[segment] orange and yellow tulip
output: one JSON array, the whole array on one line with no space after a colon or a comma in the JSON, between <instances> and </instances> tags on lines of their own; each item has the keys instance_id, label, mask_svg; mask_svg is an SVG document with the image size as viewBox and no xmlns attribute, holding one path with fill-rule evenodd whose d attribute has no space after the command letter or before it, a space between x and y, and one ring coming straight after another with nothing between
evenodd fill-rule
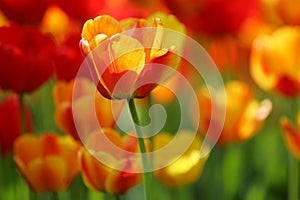
<instances>
[{"instance_id":1,"label":"orange and yellow tulip","mask_svg":"<svg viewBox=\"0 0 300 200\"><path fill-rule=\"evenodd\" d=\"M172 52L175 50L180 50L180 47L173 45L171 49L171 45L166 49L162 48L163 32L163 24L160 18L156 18L150 17L148 20L131 18L120 21L120 22L108 15L103 15L87 21L84 25L82 31L82 38L80 42L81 49L85 55L88 55L91 61L89 66L92 72L92 77L96 79L97 88L104 97L111 99L123 99L136 97L141 98L147 96L156 86L159 82L167 78L168 70L157 67L158 64L175 69L179 66L180 58ZM151 28L153 29L142 30L137 28ZM127 34L121 33L130 30Z\"/></svg>"},{"instance_id":2,"label":"orange and yellow tulip","mask_svg":"<svg viewBox=\"0 0 300 200\"><path fill-rule=\"evenodd\" d=\"M300 27L292 27L286 26L278 29L274 31L272 35L262 35L257 37L254 41L252 46L250 62L250 71L253 78L256 83L263 89L268 91L272 90L281 94L288 97L292 97L296 96L300 94L300 69L299 65L300 57L299 49L300 37Z\"/></svg>"},{"instance_id":3,"label":"orange and yellow tulip","mask_svg":"<svg viewBox=\"0 0 300 200\"><path fill-rule=\"evenodd\" d=\"M206 87L200 88L197 94L200 111L200 115L199 126L198 128L200 133L205 134L211 122L213 125L222 126L223 128L221 134L217 142L218 144L223 145L235 142L246 140L250 138L260 129L271 110L272 106L271 102L268 100L264 100L260 102L256 99L252 90L250 86L244 82L238 81L230 81L225 84L226 102L226 107L225 109L226 113L225 118L224 125L219 123L218 119L211 119L211 109L210 109L212 105L216 106L216 112L223 111L217 105L222 105L219 101L223 99L218 98L218 91L216 91L210 96L208 89Z\"/></svg>"},{"instance_id":4,"label":"orange and yellow tulip","mask_svg":"<svg viewBox=\"0 0 300 200\"><path fill-rule=\"evenodd\" d=\"M60 136L54 133L43 133L42 135L24 134L17 139L14 144L14 156L16 165L18 169L31 188L35 191L40 193L47 192L55 192L64 190L68 188L76 174L79 172L79 168L77 160L80 147L79 143L78 143L69 136Z\"/></svg>"},{"instance_id":5,"label":"orange and yellow tulip","mask_svg":"<svg viewBox=\"0 0 300 200\"><path fill-rule=\"evenodd\" d=\"M92 189L105 192L112 194L122 194L142 181L142 173L136 173L141 166L141 160L135 160L126 154L127 152L138 153L139 149L136 137L124 136L123 138L117 131L108 128L93 132L87 138L85 145L87 148L82 148L79 158L80 165L83 178L84 181L87 186ZM122 149L125 153L109 147L109 145ZM102 163L102 159L110 160L108 163ZM104 140L105 136L111 144Z\"/></svg>"},{"instance_id":6,"label":"orange and yellow tulip","mask_svg":"<svg viewBox=\"0 0 300 200\"><path fill-rule=\"evenodd\" d=\"M155 177L168 187L179 187L185 185L194 183L198 179L202 172L202 170L209 155L207 154L200 158L200 150L202 146L202 141L200 137L189 131L183 131L176 134L179 134L177 139L173 141L174 137L170 134L166 133L160 133L154 137L154 150L158 152L160 148L167 147L165 146L169 145L168 154L157 154L157 157L154 157L154 162L159 162L159 160L169 160L173 153L179 148L187 148L183 154L177 158L177 156L170 160L170 164L165 167L154 172ZM189 144L188 148L185 146Z\"/></svg>"},{"instance_id":7,"label":"orange and yellow tulip","mask_svg":"<svg viewBox=\"0 0 300 200\"><path fill-rule=\"evenodd\" d=\"M287 148L291 154L292 154L299 159L300 159L300 111L298 112L297 121L297 127L296 127L285 117L283 117L280 121L281 127L283 130L283 134L285 143Z\"/></svg>"},{"instance_id":8,"label":"orange and yellow tulip","mask_svg":"<svg viewBox=\"0 0 300 200\"><path fill-rule=\"evenodd\" d=\"M74 88L75 80L68 82L58 81L53 89L53 95L55 107L54 119L59 128L76 139L80 140L78 133L79 130L81 134L87 134L99 127L98 124L99 122L100 127L114 127L115 123L114 115L117 118L122 106L122 102L115 102L114 106L114 114L111 105L111 101L103 97L97 92L95 87L92 82L88 79L84 78L78 78L76 81L76 88ZM76 89L76 98L74 94L73 89ZM97 119L93 119L95 112ZM94 110L93 110L91 105L95 105ZM98 123L95 123L95 120L98 120Z\"/></svg>"}]
</instances>

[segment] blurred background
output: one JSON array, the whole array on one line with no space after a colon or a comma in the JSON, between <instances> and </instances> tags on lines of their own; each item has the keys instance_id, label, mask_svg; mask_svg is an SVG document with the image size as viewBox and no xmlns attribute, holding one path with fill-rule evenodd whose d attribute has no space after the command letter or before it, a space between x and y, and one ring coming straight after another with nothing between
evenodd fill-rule
<instances>
[{"instance_id":1,"label":"blurred background","mask_svg":"<svg viewBox=\"0 0 300 200\"><path fill-rule=\"evenodd\" d=\"M29 199L143 199L143 186L136 181L123 195L115 196L107 189L96 188L84 181L79 169L72 176L64 186L37 178L37 185L45 184L46 189L37 187L29 180L34 170L34 164L27 164L24 160L37 156L33 152L44 151L39 156L46 156L53 146L52 142L41 143L29 139L22 143L20 137L25 134L37 136L53 133L59 137L69 135L77 149L81 146L72 120L72 84L78 70L84 59L79 47L83 25L88 19L92 19L99 15L109 15L119 21L131 18L151 19L155 17L161 17L163 26L186 34L203 46L217 66L224 80L226 95L226 118L223 130L218 142L206 160L198 160L202 167L173 176L163 171L158 175L153 175L151 186L152 199L174 200L219 199L271 200L282 199L299 199L299 195L300 117L300 1L296 0L155 0L76 0L72 1L54 0L0 0L0 165L0 200ZM188 62L183 59L178 69L192 84L198 97L201 119L199 124L198 135L202 137L207 129L208 122L219 123L210 118L210 106L217 103L217 93L209 96L202 79ZM173 135L176 131L176 123L179 119L178 105L173 93L161 87L156 87L150 96L139 102L140 115L147 115L149 102L162 104L169 115L163 131ZM114 123L103 109L109 100L99 98L99 121L109 127L114 127ZM83 93L81 98L87 96L90 85L83 82ZM121 187L122 181L115 180L113 187ZM61 145L61 140L54 138L55 147ZM37 163L37 168L41 175L50 173L39 168ZM189 162L184 162L179 164L194 169ZM19 153L21 148L28 149L28 153ZM52 170L54 179L58 176L59 172ZM172 80L176 87L180 88L180 83ZM47 188L51 184L56 187Z\"/></svg>"}]
</instances>

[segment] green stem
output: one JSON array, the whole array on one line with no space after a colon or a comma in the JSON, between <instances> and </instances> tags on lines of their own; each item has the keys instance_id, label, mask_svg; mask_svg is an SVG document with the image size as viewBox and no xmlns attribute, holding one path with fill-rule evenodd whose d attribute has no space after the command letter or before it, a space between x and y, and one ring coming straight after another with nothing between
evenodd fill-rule
<instances>
[{"instance_id":1,"label":"green stem","mask_svg":"<svg viewBox=\"0 0 300 200\"><path fill-rule=\"evenodd\" d=\"M140 125L138 117L136 108L133 99L128 99L128 101L129 107L134 124L136 131L137 134L140 151L142 155L143 174L144 178L143 180L144 186L144 199L146 200L150 200L150 192L151 176L150 167L150 163L147 157L145 142L144 141L142 131L139 125Z\"/></svg>"},{"instance_id":2,"label":"green stem","mask_svg":"<svg viewBox=\"0 0 300 200\"><path fill-rule=\"evenodd\" d=\"M289 170L288 168L289 174L288 192L288 199L291 200L298 200L298 190L299 180L298 182L299 174L299 165L297 160L290 154L289 157Z\"/></svg>"},{"instance_id":3,"label":"green stem","mask_svg":"<svg viewBox=\"0 0 300 200\"><path fill-rule=\"evenodd\" d=\"M20 121L21 133L25 133L26 131L25 113L24 97L24 94L20 94L19 97L20 113Z\"/></svg>"},{"instance_id":4,"label":"green stem","mask_svg":"<svg viewBox=\"0 0 300 200\"><path fill-rule=\"evenodd\" d=\"M59 198L58 197L58 193L57 192L54 192L50 193L49 197L50 196L49 200L58 200Z\"/></svg>"},{"instance_id":5,"label":"green stem","mask_svg":"<svg viewBox=\"0 0 300 200\"><path fill-rule=\"evenodd\" d=\"M119 195L115 195L115 199L117 200L121 200L121 196Z\"/></svg>"},{"instance_id":6,"label":"green stem","mask_svg":"<svg viewBox=\"0 0 300 200\"><path fill-rule=\"evenodd\" d=\"M289 159L288 166L288 199L291 200L298 200L298 196L299 196L298 192L299 184L299 165L298 161L293 155L289 154L288 159ZM293 113L293 117L296 116L296 115L298 111L298 106L297 99L296 99L292 101L291 106L292 104L291 110L292 115Z\"/></svg>"},{"instance_id":7,"label":"green stem","mask_svg":"<svg viewBox=\"0 0 300 200\"><path fill-rule=\"evenodd\" d=\"M31 189L29 191L29 199L32 200L36 200L37 198L37 196L35 192Z\"/></svg>"}]
</instances>

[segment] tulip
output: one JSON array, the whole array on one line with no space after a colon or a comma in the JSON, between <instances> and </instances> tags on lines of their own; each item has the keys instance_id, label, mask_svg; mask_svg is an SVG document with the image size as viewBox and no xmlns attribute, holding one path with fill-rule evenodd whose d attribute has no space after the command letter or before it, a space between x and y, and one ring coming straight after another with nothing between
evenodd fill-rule
<instances>
[{"instance_id":1,"label":"tulip","mask_svg":"<svg viewBox=\"0 0 300 200\"><path fill-rule=\"evenodd\" d=\"M23 1L13 0L9 1L5 0L0 0L0 8L3 13L12 21L17 22L23 24L39 24L42 19L47 7L48 7L48 1L46 0L21 0Z\"/></svg>"},{"instance_id":2,"label":"tulip","mask_svg":"<svg viewBox=\"0 0 300 200\"><path fill-rule=\"evenodd\" d=\"M26 134L21 136L15 141L14 146L15 163L18 169L31 188L38 193L51 192L58 192L67 189L76 175L79 171L79 167L77 161L80 145L69 136L60 136L54 133L44 133L40 135Z\"/></svg>"},{"instance_id":3,"label":"tulip","mask_svg":"<svg viewBox=\"0 0 300 200\"><path fill-rule=\"evenodd\" d=\"M73 33L74 32L79 32L81 27L81 24L72 20L62 9L55 5L50 5L47 9L42 20L40 27L43 32L47 33L51 33L58 43L60 43L65 40L68 35ZM77 43L77 47L78 49L78 45Z\"/></svg>"},{"instance_id":4,"label":"tulip","mask_svg":"<svg viewBox=\"0 0 300 200\"><path fill-rule=\"evenodd\" d=\"M82 37L80 44L82 50L84 54L89 56L90 60L89 66L92 72L92 76L95 80L99 92L105 97L109 99L126 99L135 97L140 98L147 96L157 84L168 77L168 73L166 69L155 66L159 64L175 69L177 68L180 60L172 51L171 48L165 49L161 48L163 36L163 24L159 18L150 18L147 20L127 19L120 22L113 18L107 15L103 15L87 21L83 26ZM147 31L135 28L148 28L153 28ZM132 29L126 34L120 34L121 32Z\"/></svg>"},{"instance_id":5,"label":"tulip","mask_svg":"<svg viewBox=\"0 0 300 200\"><path fill-rule=\"evenodd\" d=\"M3 94L5 98L0 100L0 152L2 156L5 156L12 152L13 148L13 144L16 138L21 135L21 129L20 110L19 99L17 94L9 92L5 95L3 91L0 92L1 97ZM26 131L31 131L32 129L32 122L29 110L25 108L25 117Z\"/></svg>"},{"instance_id":6,"label":"tulip","mask_svg":"<svg viewBox=\"0 0 300 200\"><path fill-rule=\"evenodd\" d=\"M55 43L51 37L42 33L37 29L32 27L22 27L12 23L11 25L0 27L0 60L1 64L0 71L0 86L4 89L11 89L18 93L22 93L31 92L35 90L49 79L53 73L53 61L55 49Z\"/></svg>"},{"instance_id":7,"label":"tulip","mask_svg":"<svg viewBox=\"0 0 300 200\"><path fill-rule=\"evenodd\" d=\"M300 25L300 2L296 0L278 0L276 7L279 15L284 22L285 24L294 25Z\"/></svg>"},{"instance_id":8,"label":"tulip","mask_svg":"<svg viewBox=\"0 0 300 200\"><path fill-rule=\"evenodd\" d=\"M300 159L300 112L298 112L297 123L297 127L296 127L285 117L281 118L280 123L282 130L283 128L283 133L284 139L286 146L290 153L294 155L297 159Z\"/></svg>"},{"instance_id":9,"label":"tulip","mask_svg":"<svg viewBox=\"0 0 300 200\"><path fill-rule=\"evenodd\" d=\"M126 136L122 137L116 130L105 128L100 131L94 131L88 136L85 142L86 149L82 147L79 160L82 176L85 184L90 188L99 191L106 192L112 194L123 194L131 188L139 184L142 180L142 173L137 173L141 165L140 160L133 160L126 152L138 153L138 145L136 137ZM105 164L102 159L110 160ZM117 150L110 147L110 144L117 148ZM121 148L125 153L117 151ZM108 138L108 142L103 139Z\"/></svg>"},{"instance_id":10,"label":"tulip","mask_svg":"<svg viewBox=\"0 0 300 200\"><path fill-rule=\"evenodd\" d=\"M179 19L181 20L189 27L193 30L204 33L214 35L226 34L231 33L237 33L239 29L245 20L253 16L255 9L258 4L256 0L234 0L230 1L222 0L164 0L165 5L170 9L172 13L176 13Z\"/></svg>"},{"instance_id":11,"label":"tulip","mask_svg":"<svg viewBox=\"0 0 300 200\"><path fill-rule=\"evenodd\" d=\"M154 163L159 162L158 160L167 160L171 158L170 163L165 167L161 169L154 171L155 177L165 185L169 187L180 187L184 185L192 184L198 179L201 174L206 161L209 155L207 154L200 158L200 150L202 147L202 142L199 136L189 131L183 131L178 133L178 139L174 140L174 136L170 134L166 133L160 133L154 137L154 150L159 152L159 149L164 147L169 149L167 154L161 154L157 153L157 157L154 157ZM173 154L180 148L187 148L182 155L178 156ZM183 142L187 140L189 142Z\"/></svg>"},{"instance_id":12,"label":"tulip","mask_svg":"<svg viewBox=\"0 0 300 200\"><path fill-rule=\"evenodd\" d=\"M72 5L70 7L70 3L66 1L62 0L53 0L53 2L61 8L67 15L76 20L80 22L82 22L94 16L98 15L106 4L106 1L104 0L76 0L72 1Z\"/></svg>"},{"instance_id":13,"label":"tulip","mask_svg":"<svg viewBox=\"0 0 300 200\"><path fill-rule=\"evenodd\" d=\"M299 47L298 43L300 42L300 27L290 27L286 26L278 29L274 31L272 35L263 35L259 36L254 40L251 51L250 70L252 76L255 82L263 89L267 91L274 91L278 93L287 97L294 97L300 94L300 69L298 64L299 62Z\"/></svg>"},{"instance_id":14,"label":"tulip","mask_svg":"<svg viewBox=\"0 0 300 200\"><path fill-rule=\"evenodd\" d=\"M197 91L198 103L200 109L199 132L205 135L207 130L210 125L215 126L219 126L223 127L221 134L219 138L210 138L214 140L218 139L217 143L220 145L230 144L231 143L243 141L248 139L255 135L262 126L266 118L269 114L272 108L272 103L268 100L264 100L260 102L256 99L252 90L250 86L244 82L238 81L230 81L225 84L226 102L226 112L224 124L220 124L220 121L217 119L211 119L211 105L216 106L214 112L222 112L221 108L217 106L223 104L218 101L224 101L218 97L218 91L216 91L210 96L208 89L205 87L201 88Z\"/></svg>"},{"instance_id":15,"label":"tulip","mask_svg":"<svg viewBox=\"0 0 300 200\"><path fill-rule=\"evenodd\" d=\"M85 135L96 129L100 127L109 127L113 128L115 125L115 118L120 114L122 107L122 102L114 102L114 110L112 110L111 101L103 97L97 92L95 87L92 82L88 79L84 78L78 78L76 85L74 80L70 82L58 81L55 85L53 89L53 95L55 107L54 119L59 128L74 138L78 140L85 137ZM96 118L94 119L93 117L96 112ZM76 90L75 95L73 90Z\"/></svg>"},{"instance_id":16,"label":"tulip","mask_svg":"<svg viewBox=\"0 0 300 200\"><path fill-rule=\"evenodd\" d=\"M55 73L58 80L66 81L70 81L75 78L81 65L83 61L80 50L78 47L78 42L80 39L80 33L75 33L66 37L64 41L59 45L57 47L55 59Z\"/></svg>"}]
</instances>

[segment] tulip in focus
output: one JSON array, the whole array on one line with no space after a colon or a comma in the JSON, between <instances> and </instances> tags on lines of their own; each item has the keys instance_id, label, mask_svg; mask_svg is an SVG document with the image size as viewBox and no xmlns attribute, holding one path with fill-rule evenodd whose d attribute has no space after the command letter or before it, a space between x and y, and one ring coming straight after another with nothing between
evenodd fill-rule
<instances>
[{"instance_id":1,"label":"tulip in focus","mask_svg":"<svg viewBox=\"0 0 300 200\"><path fill-rule=\"evenodd\" d=\"M109 99L123 99L136 97L141 98L146 96L156 87L157 83L168 78L169 70L165 70L168 67L175 69L179 66L180 58L172 52L174 49L180 50L178 46L170 46L166 49L162 48L163 32L163 22L158 18L149 18L148 20L140 19L125 19L120 22L113 18L107 15L103 15L87 21L83 26L82 35L82 39L80 43L81 48L84 54L90 58L90 62L89 66L92 72L92 75L96 82L98 91L105 97ZM159 65L168 66L164 68L156 66ZM121 32L129 31L125 33Z\"/></svg>"},{"instance_id":2,"label":"tulip in focus","mask_svg":"<svg viewBox=\"0 0 300 200\"><path fill-rule=\"evenodd\" d=\"M139 149L137 138L126 135L122 137L117 131L108 128L100 131L95 131L88 136L85 145L88 149L82 148L79 159L83 180L88 187L95 190L105 192L112 194L123 194L131 188L139 184L142 180L142 173L135 173L134 170L139 171L141 167L141 160L136 160L130 157L126 152L134 153L138 153ZM109 160L109 164L101 162L101 159ZM119 149L125 150L121 153ZM115 149L109 146L111 145L117 149ZM105 142L104 138L109 139Z\"/></svg>"},{"instance_id":3,"label":"tulip in focus","mask_svg":"<svg viewBox=\"0 0 300 200\"><path fill-rule=\"evenodd\" d=\"M177 141L173 141L174 137L170 134L166 133L160 133L154 137L154 150L158 152L160 148L168 147L168 154L157 154L157 157L154 157L154 162L159 162L159 160L163 160L168 159L173 156L172 153L177 151L175 149L182 148L187 148L183 154L178 157L174 157L171 161L169 165L161 169L154 171L155 177L159 180L165 185L172 188L176 187L180 187L184 185L191 184L197 181L197 180L201 174L206 161L209 155L207 153L204 157L200 157L200 150L202 147L202 141L199 136L191 132L187 131L184 131L177 133L179 138L178 137ZM191 140L192 142L189 144Z\"/></svg>"},{"instance_id":4,"label":"tulip in focus","mask_svg":"<svg viewBox=\"0 0 300 200\"><path fill-rule=\"evenodd\" d=\"M296 127L285 117L282 118L280 122L281 127L283 130L283 134L285 143L287 148L291 154L292 154L299 159L300 159L300 111L298 112L297 121L297 125Z\"/></svg>"},{"instance_id":5,"label":"tulip in focus","mask_svg":"<svg viewBox=\"0 0 300 200\"><path fill-rule=\"evenodd\" d=\"M278 93L287 97L294 97L300 94L300 64L299 66L300 58L300 28L296 26L292 27L285 26L278 29L274 31L272 35L262 35L257 37L254 41L252 46L250 62L250 71L253 78L256 83L263 89L269 91L274 91Z\"/></svg>"},{"instance_id":6,"label":"tulip in focus","mask_svg":"<svg viewBox=\"0 0 300 200\"><path fill-rule=\"evenodd\" d=\"M211 106L214 105L216 109L214 112L222 112L218 106L223 104L217 101L223 100L220 98L218 98L218 91L214 91L211 95L206 87L200 88L197 93L199 107L200 109L199 132L205 135L207 130L210 125L215 126L222 126L223 128L220 137L216 136L213 136L212 140L218 139L217 144L224 145L232 143L246 140L252 137L262 126L266 118L269 114L272 108L272 103L268 100L264 100L260 102L256 99L252 90L250 86L243 82L239 81L230 81L225 84L226 102L226 113L224 125L219 123L218 119L211 119Z\"/></svg>"},{"instance_id":7,"label":"tulip in focus","mask_svg":"<svg viewBox=\"0 0 300 200\"><path fill-rule=\"evenodd\" d=\"M79 172L79 168L77 160L80 147L79 143L78 143L69 136L60 136L54 133L44 133L38 136L31 134L25 134L21 136L15 141L14 146L15 163L16 163L18 169L31 188L38 193L49 192L55 192L64 190L68 188L76 174Z\"/></svg>"}]
</instances>

